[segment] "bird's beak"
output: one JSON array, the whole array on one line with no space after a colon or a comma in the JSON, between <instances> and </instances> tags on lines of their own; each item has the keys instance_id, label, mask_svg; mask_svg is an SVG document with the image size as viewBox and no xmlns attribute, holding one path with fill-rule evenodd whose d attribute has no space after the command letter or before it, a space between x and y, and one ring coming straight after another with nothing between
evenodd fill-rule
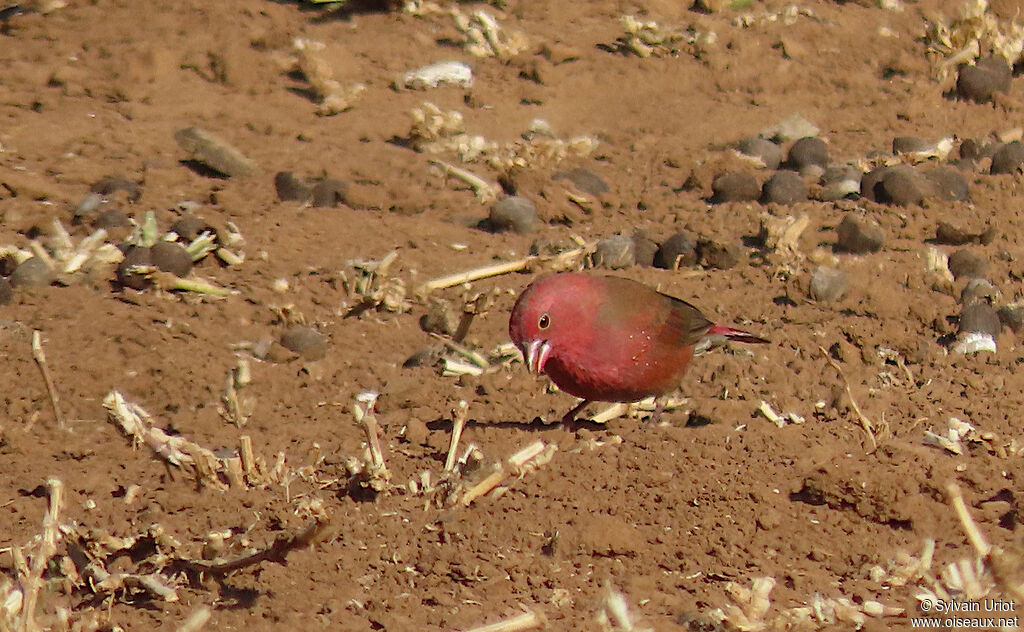
<instances>
[{"instance_id":1,"label":"bird's beak","mask_svg":"<svg viewBox=\"0 0 1024 632\"><path fill-rule=\"evenodd\" d=\"M551 350L550 344L546 341L542 340L534 340L525 348L524 353L527 368L532 373L539 374L544 372L544 368L549 357Z\"/></svg>"}]
</instances>

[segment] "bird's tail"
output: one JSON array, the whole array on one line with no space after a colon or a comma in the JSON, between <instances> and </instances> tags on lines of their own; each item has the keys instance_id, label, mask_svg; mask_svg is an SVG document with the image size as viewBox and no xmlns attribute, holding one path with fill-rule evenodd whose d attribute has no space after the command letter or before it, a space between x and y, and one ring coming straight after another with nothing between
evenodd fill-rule
<instances>
[{"instance_id":1,"label":"bird's tail","mask_svg":"<svg viewBox=\"0 0 1024 632\"><path fill-rule=\"evenodd\" d=\"M768 340L749 332L733 328L720 325L713 325L708 331L705 336L711 338L724 338L733 341L756 344L768 343Z\"/></svg>"}]
</instances>

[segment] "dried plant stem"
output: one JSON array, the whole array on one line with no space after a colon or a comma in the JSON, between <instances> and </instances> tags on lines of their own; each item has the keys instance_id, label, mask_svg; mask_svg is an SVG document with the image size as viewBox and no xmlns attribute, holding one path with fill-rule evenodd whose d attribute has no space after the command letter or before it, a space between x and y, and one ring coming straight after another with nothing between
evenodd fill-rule
<instances>
[{"instance_id":1,"label":"dried plant stem","mask_svg":"<svg viewBox=\"0 0 1024 632\"><path fill-rule=\"evenodd\" d=\"M872 444L872 453L877 447L877 443L875 435L876 431L874 424L863 413L857 403L853 395L850 383L842 369L822 346L817 347L822 355L830 366L835 369L844 383L846 393L850 401L851 406L858 417L862 428Z\"/></svg>"},{"instance_id":2,"label":"dried plant stem","mask_svg":"<svg viewBox=\"0 0 1024 632\"><path fill-rule=\"evenodd\" d=\"M54 382L50 373L42 346L41 339L41 335L39 330L33 330L31 342L33 356L42 374L47 392L58 424L61 428L65 427L65 420L59 405L59 397Z\"/></svg>"},{"instance_id":3,"label":"dried plant stem","mask_svg":"<svg viewBox=\"0 0 1024 632\"><path fill-rule=\"evenodd\" d=\"M457 452L458 446L461 436L466 424L468 413L468 404L465 400L461 400L454 412L453 427L449 448L444 468L444 472L451 472L454 468L457 461Z\"/></svg>"},{"instance_id":4,"label":"dried plant stem","mask_svg":"<svg viewBox=\"0 0 1024 632\"><path fill-rule=\"evenodd\" d=\"M464 632L520 632L537 628L545 628L548 620L539 612L532 610L527 610L526 612L494 623L478 626L467 630Z\"/></svg>"},{"instance_id":5,"label":"dried plant stem","mask_svg":"<svg viewBox=\"0 0 1024 632\"><path fill-rule=\"evenodd\" d=\"M451 176L456 178L469 185L472 189L475 195L485 202L497 198L497 191L495 187L471 172L439 160L429 160L430 163L440 168L445 176Z\"/></svg>"},{"instance_id":6,"label":"dried plant stem","mask_svg":"<svg viewBox=\"0 0 1024 632\"><path fill-rule=\"evenodd\" d=\"M470 361L476 366L482 369L486 369L490 368L490 363L481 354L466 347L453 340L450 340L436 333L431 333L431 336L442 342L447 348Z\"/></svg>"},{"instance_id":7,"label":"dried plant stem","mask_svg":"<svg viewBox=\"0 0 1024 632\"><path fill-rule=\"evenodd\" d=\"M580 247L562 252L553 256L532 255L517 260L484 266L477 268L432 279L422 284L416 288L416 293L422 295L434 290L447 288L478 280L528 269L535 264L548 261L553 269L564 269L573 261L581 258L591 251L592 247L584 244L583 240L576 236L572 237Z\"/></svg>"},{"instance_id":8,"label":"dried plant stem","mask_svg":"<svg viewBox=\"0 0 1024 632\"><path fill-rule=\"evenodd\" d=\"M298 534L278 537L270 547L231 561L217 564L213 564L192 560L180 560L181 564L187 569L194 572L205 573L221 576L267 561L283 563L288 553L325 541L334 535L335 531L333 524L327 521L317 520Z\"/></svg>"},{"instance_id":9,"label":"dried plant stem","mask_svg":"<svg viewBox=\"0 0 1024 632\"><path fill-rule=\"evenodd\" d=\"M505 462L496 464L492 472L486 477L464 492L459 502L464 506L468 506L478 498L489 493L500 485L507 475L511 474L521 478L549 462L559 447L555 444L547 444L542 440L538 440L507 458Z\"/></svg>"},{"instance_id":10,"label":"dried plant stem","mask_svg":"<svg viewBox=\"0 0 1024 632\"><path fill-rule=\"evenodd\" d=\"M197 632L203 628L212 616L212 613L209 607L203 606L194 611L184 623L178 627L177 632Z\"/></svg>"},{"instance_id":11,"label":"dried plant stem","mask_svg":"<svg viewBox=\"0 0 1024 632\"><path fill-rule=\"evenodd\" d=\"M39 629L34 620L39 593L44 583L42 577L49 561L56 551L58 541L60 537L59 520L63 502L64 487L62 481L51 477L46 483L49 494L48 508L43 520L43 531L38 549L31 557L31 564L26 564L21 549L16 549L16 564L23 593L22 617L18 629L28 632Z\"/></svg>"},{"instance_id":12,"label":"dried plant stem","mask_svg":"<svg viewBox=\"0 0 1024 632\"><path fill-rule=\"evenodd\" d=\"M992 546L987 542L984 536L972 518L966 505L959 487L956 483L950 482L946 487L947 494L952 505L970 542L977 552L979 556L983 558L987 557L992 550Z\"/></svg>"}]
</instances>

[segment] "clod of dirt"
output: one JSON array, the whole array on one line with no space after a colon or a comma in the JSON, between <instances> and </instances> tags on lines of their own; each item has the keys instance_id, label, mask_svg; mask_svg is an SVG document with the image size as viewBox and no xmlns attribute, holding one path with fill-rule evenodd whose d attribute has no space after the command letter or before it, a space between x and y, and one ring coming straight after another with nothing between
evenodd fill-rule
<instances>
[{"instance_id":1,"label":"clod of dirt","mask_svg":"<svg viewBox=\"0 0 1024 632\"><path fill-rule=\"evenodd\" d=\"M175 233L185 242L191 242L204 232L210 232L216 234L216 230L206 221L192 214L185 214L171 226L171 231Z\"/></svg>"},{"instance_id":2,"label":"clod of dirt","mask_svg":"<svg viewBox=\"0 0 1024 632\"><path fill-rule=\"evenodd\" d=\"M325 178L314 185L312 192L313 206L318 207L334 208L341 204L345 203L349 188L347 182L332 178Z\"/></svg>"},{"instance_id":3,"label":"clod of dirt","mask_svg":"<svg viewBox=\"0 0 1024 632\"><path fill-rule=\"evenodd\" d=\"M654 265L656 255L659 249L659 245L654 241L646 236L642 231L636 231L633 235L635 261L636 265L645 266L649 267Z\"/></svg>"},{"instance_id":4,"label":"clod of dirt","mask_svg":"<svg viewBox=\"0 0 1024 632\"><path fill-rule=\"evenodd\" d=\"M828 266L819 266L811 275L809 287L809 294L812 299L821 302L827 302L839 299L844 295L849 286L849 276L846 271Z\"/></svg>"},{"instance_id":5,"label":"clod of dirt","mask_svg":"<svg viewBox=\"0 0 1024 632\"><path fill-rule=\"evenodd\" d=\"M0 277L0 305L5 305L11 303L13 300L14 294L12 284L6 278Z\"/></svg>"},{"instance_id":6,"label":"clod of dirt","mask_svg":"<svg viewBox=\"0 0 1024 632\"><path fill-rule=\"evenodd\" d=\"M422 330L429 333L437 333L443 335L452 335L458 327L459 319L447 302L439 300L433 300L428 304L426 313L420 318L419 323Z\"/></svg>"},{"instance_id":7,"label":"clod of dirt","mask_svg":"<svg viewBox=\"0 0 1024 632\"><path fill-rule=\"evenodd\" d=\"M275 176L274 181L275 189L277 196L280 201L294 201L305 202L311 199L312 195L312 189L291 173L293 172L278 172Z\"/></svg>"},{"instance_id":8,"label":"clod of dirt","mask_svg":"<svg viewBox=\"0 0 1024 632\"><path fill-rule=\"evenodd\" d=\"M141 291L151 287L153 281L145 276L135 273L130 270L133 266L151 266L153 263L150 249L144 247L132 246L125 254L124 258L117 267L116 274L117 279L120 284L125 287Z\"/></svg>"},{"instance_id":9,"label":"clod of dirt","mask_svg":"<svg viewBox=\"0 0 1024 632\"><path fill-rule=\"evenodd\" d=\"M990 168L990 174L1009 174L1016 173L1024 162L1024 145L1019 141L1014 141L1001 146L992 156L992 160Z\"/></svg>"},{"instance_id":10,"label":"clod of dirt","mask_svg":"<svg viewBox=\"0 0 1024 632\"><path fill-rule=\"evenodd\" d=\"M942 221L937 225L935 241L941 244L950 245L962 245L973 242L977 242L983 244L989 244L994 238L994 229L989 227L981 233L971 233L964 230L947 222Z\"/></svg>"},{"instance_id":11,"label":"clod of dirt","mask_svg":"<svg viewBox=\"0 0 1024 632\"><path fill-rule=\"evenodd\" d=\"M1011 329L1014 333L1018 333L1024 329L1024 303L1014 303L1000 307L997 311L997 314L1001 323L1005 326Z\"/></svg>"},{"instance_id":12,"label":"clod of dirt","mask_svg":"<svg viewBox=\"0 0 1024 632\"><path fill-rule=\"evenodd\" d=\"M254 175L257 171L256 163L224 140L201 128L192 127L179 130L174 133L174 138L181 148L190 154L192 159L227 177L248 177Z\"/></svg>"},{"instance_id":13,"label":"clod of dirt","mask_svg":"<svg viewBox=\"0 0 1024 632\"><path fill-rule=\"evenodd\" d=\"M660 245L654 259L654 266L659 268L672 270L682 267L695 265L697 261L696 244L690 236L681 232L673 235Z\"/></svg>"},{"instance_id":14,"label":"clod of dirt","mask_svg":"<svg viewBox=\"0 0 1024 632\"><path fill-rule=\"evenodd\" d=\"M921 205L925 198L925 184L921 175L911 167L901 165L888 169L881 181L880 187L875 187L876 196L878 202L893 204L899 206Z\"/></svg>"},{"instance_id":15,"label":"clod of dirt","mask_svg":"<svg viewBox=\"0 0 1024 632\"><path fill-rule=\"evenodd\" d=\"M328 344L327 337L310 327L302 325L293 325L282 333L280 340L282 346L308 360L319 360L326 356Z\"/></svg>"},{"instance_id":16,"label":"clod of dirt","mask_svg":"<svg viewBox=\"0 0 1024 632\"><path fill-rule=\"evenodd\" d=\"M759 136L752 136L742 139L737 145L737 150L741 153L745 155L760 159L768 170L776 170L782 161L782 149L775 143Z\"/></svg>"},{"instance_id":17,"label":"clod of dirt","mask_svg":"<svg viewBox=\"0 0 1024 632\"><path fill-rule=\"evenodd\" d=\"M984 278L987 272L988 265L986 260L972 251L967 249L962 249L950 254L948 261L948 266L955 279L968 278L966 279Z\"/></svg>"},{"instance_id":18,"label":"clod of dirt","mask_svg":"<svg viewBox=\"0 0 1024 632\"><path fill-rule=\"evenodd\" d=\"M797 141L790 147L785 165L790 168L801 172L810 167L816 167L822 170L828 166L829 158L828 147L824 140L818 137L805 137Z\"/></svg>"},{"instance_id":19,"label":"clod of dirt","mask_svg":"<svg viewBox=\"0 0 1024 632\"><path fill-rule=\"evenodd\" d=\"M773 203L783 205L791 205L808 200L808 187L800 175L791 171L778 171L766 180L762 188L761 203Z\"/></svg>"},{"instance_id":20,"label":"clod of dirt","mask_svg":"<svg viewBox=\"0 0 1024 632\"><path fill-rule=\"evenodd\" d=\"M131 220L124 212L118 209L110 209L97 216L93 222L93 227L97 229L101 228L107 230L122 228L127 228L131 226Z\"/></svg>"},{"instance_id":21,"label":"clod of dirt","mask_svg":"<svg viewBox=\"0 0 1024 632\"><path fill-rule=\"evenodd\" d=\"M932 185L931 189L938 198L949 201L964 201L970 199L969 183L960 170L949 166L939 166L924 175Z\"/></svg>"},{"instance_id":22,"label":"clod of dirt","mask_svg":"<svg viewBox=\"0 0 1024 632\"><path fill-rule=\"evenodd\" d=\"M913 136L901 136L893 138L892 145L892 152L895 154L902 154L922 152L932 149L933 144L919 137Z\"/></svg>"},{"instance_id":23,"label":"clod of dirt","mask_svg":"<svg viewBox=\"0 0 1024 632\"><path fill-rule=\"evenodd\" d=\"M707 268L722 269L729 269L737 265L741 257L741 251L738 245L734 243L725 242L709 238L701 238L696 245L696 251L699 263Z\"/></svg>"},{"instance_id":24,"label":"clod of dirt","mask_svg":"<svg viewBox=\"0 0 1024 632\"><path fill-rule=\"evenodd\" d=\"M120 191L125 193L128 202L133 203L138 202L142 196L142 188L137 183L118 177L106 177L96 182L90 187L90 191L106 198L110 198L116 193Z\"/></svg>"},{"instance_id":25,"label":"clod of dirt","mask_svg":"<svg viewBox=\"0 0 1024 632\"><path fill-rule=\"evenodd\" d=\"M885 234L881 227L872 219L854 212L848 212L837 228L837 250L854 254L865 254L879 251L884 244Z\"/></svg>"},{"instance_id":26,"label":"clod of dirt","mask_svg":"<svg viewBox=\"0 0 1024 632\"><path fill-rule=\"evenodd\" d=\"M612 269L622 269L630 267L635 264L635 244L633 238L625 235L617 234L601 240L597 243L593 258L594 266Z\"/></svg>"},{"instance_id":27,"label":"clod of dirt","mask_svg":"<svg viewBox=\"0 0 1024 632\"><path fill-rule=\"evenodd\" d=\"M48 285L54 281L55 277L55 273L45 261L36 257L32 257L22 262L14 271L11 275L9 280L11 285L15 287L38 286Z\"/></svg>"},{"instance_id":28,"label":"clod of dirt","mask_svg":"<svg viewBox=\"0 0 1024 632\"><path fill-rule=\"evenodd\" d=\"M579 190L596 197L600 197L611 190L603 179L593 171L582 167L563 171L557 172L552 175L552 180L555 181L562 179L567 179L575 185Z\"/></svg>"},{"instance_id":29,"label":"clod of dirt","mask_svg":"<svg viewBox=\"0 0 1024 632\"><path fill-rule=\"evenodd\" d=\"M999 334L1002 325L997 312L993 306L984 301L977 301L964 306L961 312L958 330L958 334L981 334L995 339Z\"/></svg>"},{"instance_id":30,"label":"clod of dirt","mask_svg":"<svg viewBox=\"0 0 1024 632\"><path fill-rule=\"evenodd\" d=\"M956 94L963 99L983 103L992 101L994 94L998 92L1008 92L1012 78L1012 70L1004 58L997 56L979 60L975 66L965 65L960 67L956 83Z\"/></svg>"},{"instance_id":31,"label":"clod of dirt","mask_svg":"<svg viewBox=\"0 0 1024 632\"><path fill-rule=\"evenodd\" d=\"M537 211L533 202L527 198L519 196L509 196L494 203L490 209L488 219L489 228L494 232L511 231L520 234L525 234L535 231L539 222Z\"/></svg>"},{"instance_id":32,"label":"clod of dirt","mask_svg":"<svg viewBox=\"0 0 1024 632\"><path fill-rule=\"evenodd\" d=\"M174 242L159 241L150 248L150 256L152 264L161 270L171 273L181 278L185 277L191 272L193 264L191 257L182 245Z\"/></svg>"},{"instance_id":33,"label":"clod of dirt","mask_svg":"<svg viewBox=\"0 0 1024 632\"><path fill-rule=\"evenodd\" d=\"M758 200L761 192L759 184L754 176L745 172L726 172L715 177L712 183L712 196L710 200L713 203L720 203Z\"/></svg>"},{"instance_id":34,"label":"clod of dirt","mask_svg":"<svg viewBox=\"0 0 1024 632\"><path fill-rule=\"evenodd\" d=\"M407 420L401 437L410 444L421 445L426 445L430 434L429 428L423 421L414 417Z\"/></svg>"}]
</instances>

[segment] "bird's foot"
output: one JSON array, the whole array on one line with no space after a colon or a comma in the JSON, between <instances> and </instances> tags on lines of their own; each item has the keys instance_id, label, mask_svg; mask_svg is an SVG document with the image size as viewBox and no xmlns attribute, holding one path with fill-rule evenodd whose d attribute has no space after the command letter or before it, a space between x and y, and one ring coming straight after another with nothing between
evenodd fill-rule
<instances>
[{"instance_id":1,"label":"bird's foot","mask_svg":"<svg viewBox=\"0 0 1024 632\"><path fill-rule=\"evenodd\" d=\"M569 432L575 432L577 427L576 420L576 415L586 406L590 403L588 400L584 400L565 414L562 419L562 428Z\"/></svg>"}]
</instances>

